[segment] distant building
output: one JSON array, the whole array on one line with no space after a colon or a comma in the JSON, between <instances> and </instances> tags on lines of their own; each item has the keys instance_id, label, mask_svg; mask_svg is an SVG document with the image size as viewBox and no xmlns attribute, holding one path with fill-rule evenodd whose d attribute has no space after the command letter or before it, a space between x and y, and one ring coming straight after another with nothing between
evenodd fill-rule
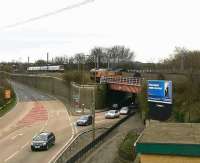
<instances>
[{"instance_id":1,"label":"distant building","mask_svg":"<svg viewBox=\"0 0 200 163\"><path fill-rule=\"evenodd\" d=\"M136 143L136 151L141 163L200 163L200 124L195 123L156 123L154 124L150 124L143 132Z\"/></svg>"}]
</instances>

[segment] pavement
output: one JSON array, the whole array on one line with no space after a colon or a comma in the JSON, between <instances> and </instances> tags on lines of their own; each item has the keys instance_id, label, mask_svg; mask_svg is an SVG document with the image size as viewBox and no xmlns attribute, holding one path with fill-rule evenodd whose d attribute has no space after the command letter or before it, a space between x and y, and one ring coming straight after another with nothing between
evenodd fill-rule
<instances>
[{"instance_id":1,"label":"pavement","mask_svg":"<svg viewBox=\"0 0 200 163\"><path fill-rule=\"evenodd\" d=\"M18 101L15 107L9 112L0 119L0 162L17 163L33 163L31 162L45 163L50 162L52 159L61 149L75 134L75 130L72 123L66 108L63 103L53 97L50 96L41 92L37 91L18 83L11 82L15 90L17 97ZM30 148L30 144L33 136L42 131L51 131L55 133L56 139L56 144L51 148L47 151L36 152L32 152Z\"/></svg>"}]
</instances>

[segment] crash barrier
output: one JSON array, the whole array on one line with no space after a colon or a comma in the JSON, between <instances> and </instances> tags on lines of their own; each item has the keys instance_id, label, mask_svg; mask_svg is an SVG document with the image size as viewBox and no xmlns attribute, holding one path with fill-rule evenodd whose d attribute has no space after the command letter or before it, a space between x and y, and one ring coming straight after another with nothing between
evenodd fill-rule
<instances>
[{"instance_id":1,"label":"crash barrier","mask_svg":"<svg viewBox=\"0 0 200 163\"><path fill-rule=\"evenodd\" d=\"M92 131L94 130L90 129L85 131L84 131L75 136L68 144L66 144L56 157L51 160L51 163L62 163L66 162L66 160L74 155L81 147L85 146L90 142L92 141L92 133L93 135ZM96 133L97 136L101 134L103 131L109 129L104 127L105 128L97 128L95 129Z\"/></svg>"},{"instance_id":2,"label":"crash barrier","mask_svg":"<svg viewBox=\"0 0 200 163\"><path fill-rule=\"evenodd\" d=\"M94 150L97 145L103 142L108 135L116 128L121 124L127 120L127 119L133 115L134 115L134 112L132 112L132 113L123 118L116 123L102 134L99 136L93 141L87 145L78 152L73 156L66 161L65 163L73 163L78 162L84 159L87 154L92 150ZM59 163L61 163L60 161Z\"/></svg>"}]
</instances>

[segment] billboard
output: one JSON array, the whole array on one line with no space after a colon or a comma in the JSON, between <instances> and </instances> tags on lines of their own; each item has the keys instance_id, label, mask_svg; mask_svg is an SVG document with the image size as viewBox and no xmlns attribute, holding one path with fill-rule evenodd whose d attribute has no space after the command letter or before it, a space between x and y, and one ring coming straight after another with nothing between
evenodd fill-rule
<instances>
[{"instance_id":1,"label":"billboard","mask_svg":"<svg viewBox=\"0 0 200 163\"><path fill-rule=\"evenodd\" d=\"M172 81L160 80L148 80L148 88L147 86L148 100L150 102L154 102L163 103L172 104Z\"/></svg>"}]
</instances>

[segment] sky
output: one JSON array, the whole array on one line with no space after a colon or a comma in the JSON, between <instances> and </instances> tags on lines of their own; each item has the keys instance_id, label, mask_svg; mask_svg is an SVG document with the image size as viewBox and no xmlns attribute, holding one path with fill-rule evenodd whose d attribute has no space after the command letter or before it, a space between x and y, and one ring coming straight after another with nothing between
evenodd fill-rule
<instances>
[{"instance_id":1,"label":"sky","mask_svg":"<svg viewBox=\"0 0 200 163\"><path fill-rule=\"evenodd\" d=\"M6 61L27 62L27 58L30 57L30 63L40 59L46 59L46 53L48 52L51 58L57 56L72 56L77 53L82 53L89 54L92 47L110 47L116 45L123 45L131 49L135 54L135 60L143 62L157 62L163 59L170 57L174 52L175 47L184 47L191 50L196 50L200 49L200 12L199 8L200 4L200 0L89 0L87 4L66 10L57 14L24 24L12 27L10 25L30 19L38 16L43 15L62 8L78 4L84 2L84 0L19 0L15 1L11 0L0 0L0 61Z\"/></svg>"}]
</instances>

